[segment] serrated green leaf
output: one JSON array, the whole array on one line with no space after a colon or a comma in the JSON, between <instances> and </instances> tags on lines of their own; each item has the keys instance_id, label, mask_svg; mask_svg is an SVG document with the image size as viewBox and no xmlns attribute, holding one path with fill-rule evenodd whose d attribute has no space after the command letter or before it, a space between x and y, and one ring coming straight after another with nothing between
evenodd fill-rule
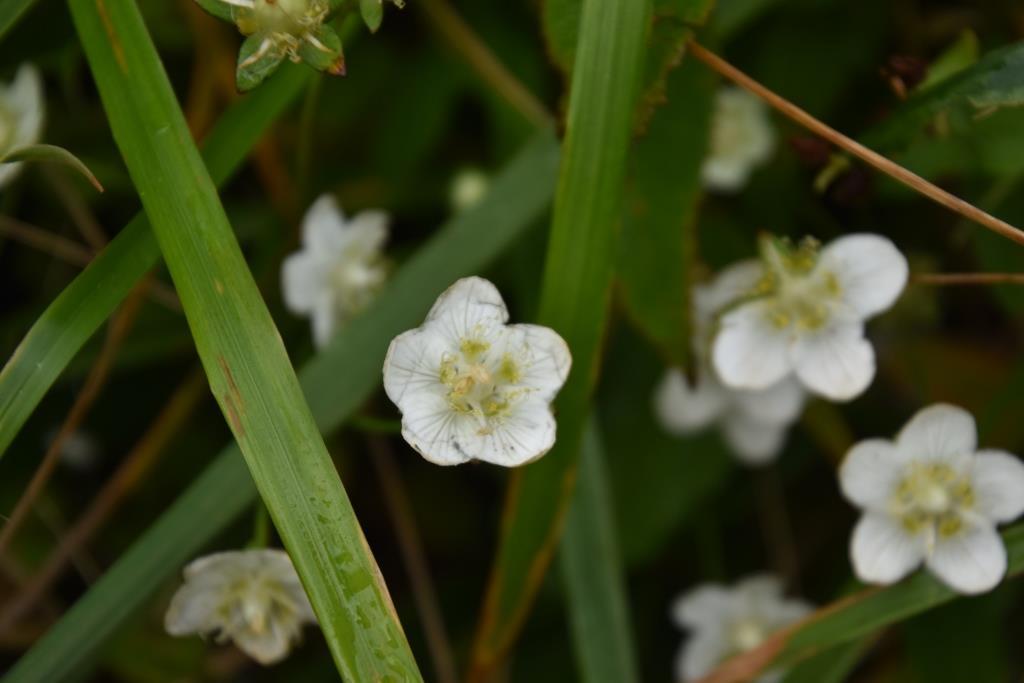
<instances>
[{"instance_id":1,"label":"serrated green leaf","mask_svg":"<svg viewBox=\"0 0 1024 683\"><path fill-rule=\"evenodd\" d=\"M67 166L83 176L98 192L103 192L103 186L88 167L77 157L72 153L64 148L48 144L36 144L13 150L0 158L0 164L30 162L52 163Z\"/></svg>"},{"instance_id":2,"label":"serrated green leaf","mask_svg":"<svg viewBox=\"0 0 1024 683\"><path fill-rule=\"evenodd\" d=\"M383 19L383 0L360 0L359 4L361 15L366 25L371 32L376 32L379 28Z\"/></svg>"},{"instance_id":3,"label":"serrated green leaf","mask_svg":"<svg viewBox=\"0 0 1024 683\"><path fill-rule=\"evenodd\" d=\"M518 236L534 223L549 204L558 166L558 144L547 131L536 138L495 178L487 195L470 210L455 217L396 272L394 278L375 303L340 332L329 347L306 363L301 372L302 387L321 431L330 432L351 416L381 384L380 371L388 342L399 333L419 324L439 293L457 278L480 272ZM257 494L235 443L227 447L189 488L17 664L4 679L4 683L63 682L87 669L109 637L168 579L251 506Z\"/></svg>"}]
</instances>

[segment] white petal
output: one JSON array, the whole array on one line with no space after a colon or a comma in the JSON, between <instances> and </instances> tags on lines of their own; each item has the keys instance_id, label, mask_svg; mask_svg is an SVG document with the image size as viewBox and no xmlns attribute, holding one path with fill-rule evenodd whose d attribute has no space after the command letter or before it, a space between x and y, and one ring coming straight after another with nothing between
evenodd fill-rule
<instances>
[{"instance_id":1,"label":"white petal","mask_svg":"<svg viewBox=\"0 0 1024 683\"><path fill-rule=\"evenodd\" d=\"M284 304L289 311L296 314L308 314L313 310L317 301L330 292L329 265L320 256L309 251L298 251L286 257L282 264L282 296Z\"/></svg>"},{"instance_id":2,"label":"white petal","mask_svg":"<svg viewBox=\"0 0 1024 683\"><path fill-rule=\"evenodd\" d=\"M439 330L457 345L468 337L477 336L488 337L492 335L495 329L507 322L509 313L497 288L490 282L480 277L468 277L459 280L441 294L428 314L426 324Z\"/></svg>"},{"instance_id":3,"label":"white petal","mask_svg":"<svg viewBox=\"0 0 1024 683\"><path fill-rule=\"evenodd\" d=\"M310 315L314 345L318 350L326 347L337 330L340 322L338 313L333 296L329 293L324 293L315 303Z\"/></svg>"},{"instance_id":4,"label":"white petal","mask_svg":"<svg viewBox=\"0 0 1024 683\"><path fill-rule=\"evenodd\" d=\"M869 386L875 375L875 358L872 346L863 336L863 329L861 323L830 325L815 333L801 335L793 352L793 360L797 375L802 383L810 390L833 401L844 401L852 399L859 395Z\"/></svg>"},{"instance_id":5,"label":"white petal","mask_svg":"<svg viewBox=\"0 0 1024 683\"><path fill-rule=\"evenodd\" d=\"M868 511L862 517L855 528L851 543L851 557L857 577L866 583L889 584L898 581L919 566L925 556L924 534L912 535L908 534L898 521L887 515Z\"/></svg>"},{"instance_id":6,"label":"white petal","mask_svg":"<svg viewBox=\"0 0 1024 683\"><path fill-rule=\"evenodd\" d=\"M218 629L221 623L217 612L221 606L224 594L222 585L205 582L185 582L175 593L165 614L164 625L168 635L179 636L207 633Z\"/></svg>"},{"instance_id":7,"label":"white petal","mask_svg":"<svg viewBox=\"0 0 1024 683\"><path fill-rule=\"evenodd\" d=\"M686 640L677 656L676 665L676 677L685 682L697 681L711 672L728 654L728 644L723 634L716 632L699 632Z\"/></svg>"},{"instance_id":8,"label":"white petal","mask_svg":"<svg viewBox=\"0 0 1024 683\"><path fill-rule=\"evenodd\" d=\"M538 392L539 397L548 402L552 401L567 379L571 366L572 358L566 342L553 330L544 326L525 324L509 325L500 335L494 346L498 354L509 354L516 362L520 375L518 384Z\"/></svg>"},{"instance_id":9,"label":"white petal","mask_svg":"<svg viewBox=\"0 0 1024 683\"><path fill-rule=\"evenodd\" d=\"M731 413L723 422L723 431L728 445L742 461L749 465L762 465L774 459L782 449L788 429L786 425L768 424L751 419L740 413Z\"/></svg>"},{"instance_id":10,"label":"white petal","mask_svg":"<svg viewBox=\"0 0 1024 683\"><path fill-rule=\"evenodd\" d=\"M709 190L727 193L734 192L740 189L746 184L752 169L744 159L722 157L724 158L706 158L701 167L701 177L702 185Z\"/></svg>"},{"instance_id":11,"label":"white petal","mask_svg":"<svg viewBox=\"0 0 1024 683\"><path fill-rule=\"evenodd\" d=\"M439 465L455 465L464 463L479 455L480 440L474 436L478 425L474 424L471 417L455 411L443 395L426 391L407 392L402 403L402 434L407 443L427 460Z\"/></svg>"},{"instance_id":12,"label":"white petal","mask_svg":"<svg viewBox=\"0 0 1024 683\"><path fill-rule=\"evenodd\" d=\"M806 395L802 385L794 377L790 376L765 389L748 391L736 390L730 395L739 411L749 418L764 424L787 425L799 418L804 406Z\"/></svg>"},{"instance_id":13,"label":"white petal","mask_svg":"<svg viewBox=\"0 0 1024 683\"><path fill-rule=\"evenodd\" d=\"M368 210L359 213L350 220L347 225L348 237L346 246L362 254L375 254L381 251L387 239L390 217L388 213L380 210Z\"/></svg>"},{"instance_id":14,"label":"white petal","mask_svg":"<svg viewBox=\"0 0 1024 683\"><path fill-rule=\"evenodd\" d=\"M16 124L15 139L12 148L19 148L37 143L42 133L45 107L42 79L38 70L34 65L26 63L21 66L6 94L6 104L17 118Z\"/></svg>"},{"instance_id":15,"label":"white petal","mask_svg":"<svg viewBox=\"0 0 1024 683\"><path fill-rule=\"evenodd\" d=\"M757 301L742 305L726 314L721 318L719 331L712 345L712 360L719 377L728 388L757 390L768 388L783 379L791 370L789 355L789 340L785 333L773 326L770 322L765 302Z\"/></svg>"},{"instance_id":16,"label":"white petal","mask_svg":"<svg viewBox=\"0 0 1024 683\"><path fill-rule=\"evenodd\" d=\"M662 427L667 431L676 435L685 435L705 427L719 418L726 404L726 394L718 382L714 380L709 368L704 368L696 386L692 389L682 371L672 369L666 373L655 391L654 400L655 413Z\"/></svg>"},{"instance_id":17,"label":"white petal","mask_svg":"<svg viewBox=\"0 0 1024 683\"><path fill-rule=\"evenodd\" d=\"M256 633L249 629L242 629L232 634L232 638L238 647L261 665L267 666L277 663L287 656L291 648L292 639L296 635L275 620L271 619L267 622L267 626L262 632Z\"/></svg>"},{"instance_id":18,"label":"white petal","mask_svg":"<svg viewBox=\"0 0 1024 683\"><path fill-rule=\"evenodd\" d=\"M777 575L762 573L748 577L737 583L735 590L748 605L761 604L780 601L784 588L782 581Z\"/></svg>"},{"instance_id":19,"label":"white petal","mask_svg":"<svg viewBox=\"0 0 1024 683\"><path fill-rule=\"evenodd\" d=\"M345 218L339 205L334 197L328 194L323 194L310 207L303 218L302 231L302 238L303 246L312 253L321 255L328 259L339 252L345 243L345 235L346 229Z\"/></svg>"},{"instance_id":20,"label":"white petal","mask_svg":"<svg viewBox=\"0 0 1024 683\"><path fill-rule=\"evenodd\" d=\"M533 461L546 454L554 445L556 438L556 422L547 401L527 399L513 409L502 421L485 432L478 429L468 434L465 440L465 450L472 453L474 459L506 467L517 467Z\"/></svg>"},{"instance_id":21,"label":"white petal","mask_svg":"<svg viewBox=\"0 0 1024 683\"><path fill-rule=\"evenodd\" d=\"M8 163L0 164L0 188L2 188L14 180L23 168L23 162L19 162L15 163Z\"/></svg>"},{"instance_id":22,"label":"white petal","mask_svg":"<svg viewBox=\"0 0 1024 683\"><path fill-rule=\"evenodd\" d=\"M960 593L973 594L985 592L995 587L1005 574L1007 566L1007 555L1001 538L991 523L980 520L965 520L966 528L952 537L937 539L933 552L927 560L927 567L947 585Z\"/></svg>"},{"instance_id":23,"label":"white petal","mask_svg":"<svg viewBox=\"0 0 1024 683\"><path fill-rule=\"evenodd\" d=\"M694 287L694 298L698 320L709 318L720 311L729 304L750 293L764 274L764 268L762 262L756 259L749 259L731 265L723 270L709 283Z\"/></svg>"},{"instance_id":24,"label":"white petal","mask_svg":"<svg viewBox=\"0 0 1024 683\"><path fill-rule=\"evenodd\" d=\"M442 336L426 329L421 328L402 333L391 342L383 366L383 382L385 391L390 400L404 412L406 398L424 392L442 394L446 391L440 380L441 365L446 353L453 351Z\"/></svg>"},{"instance_id":25,"label":"white petal","mask_svg":"<svg viewBox=\"0 0 1024 683\"><path fill-rule=\"evenodd\" d=\"M863 317L874 315L890 308L902 292L907 282L909 271L907 260L891 241L883 236L871 234L853 234L836 239L822 250L818 268L836 275L844 302L854 307Z\"/></svg>"},{"instance_id":26,"label":"white petal","mask_svg":"<svg viewBox=\"0 0 1024 683\"><path fill-rule=\"evenodd\" d=\"M898 434L896 442L901 452L908 457L927 460L943 460L968 457L975 452L977 444L977 432L974 419L970 413L961 408L947 404L936 404L925 408L916 413Z\"/></svg>"},{"instance_id":27,"label":"white petal","mask_svg":"<svg viewBox=\"0 0 1024 683\"><path fill-rule=\"evenodd\" d=\"M971 464L971 476L976 508L989 519L996 522L1007 522L1012 521L1024 513L1024 465L1019 458L1009 453L993 450L983 450L978 452Z\"/></svg>"},{"instance_id":28,"label":"white petal","mask_svg":"<svg viewBox=\"0 0 1024 683\"><path fill-rule=\"evenodd\" d=\"M840 486L845 497L852 503L862 508L880 510L886 507L901 476L902 468L906 461L891 441L880 439L870 439L859 442L848 451L839 470Z\"/></svg>"},{"instance_id":29,"label":"white petal","mask_svg":"<svg viewBox=\"0 0 1024 683\"><path fill-rule=\"evenodd\" d=\"M689 591L676 599L671 608L671 615L674 622L681 627L687 627L691 629L700 629L718 624L729 613L733 600L731 591L717 584L703 584Z\"/></svg>"}]
</instances>

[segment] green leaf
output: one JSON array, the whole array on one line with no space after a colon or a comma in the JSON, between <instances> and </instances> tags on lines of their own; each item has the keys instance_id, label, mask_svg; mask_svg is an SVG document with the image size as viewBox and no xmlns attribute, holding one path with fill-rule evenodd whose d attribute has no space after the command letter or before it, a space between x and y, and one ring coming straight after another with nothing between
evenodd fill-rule
<instances>
[{"instance_id":1,"label":"green leaf","mask_svg":"<svg viewBox=\"0 0 1024 683\"><path fill-rule=\"evenodd\" d=\"M261 53L260 49L264 46L264 35L257 33L246 38L239 51L236 74L236 86L240 92L245 92L254 89L276 70L284 60L284 56L278 51L271 49Z\"/></svg>"},{"instance_id":2,"label":"green leaf","mask_svg":"<svg viewBox=\"0 0 1024 683\"><path fill-rule=\"evenodd\" d=\"M198 5L204 10L214 16L223 19L227 21L234 22L234 6L223 0L195 0Z\"/></svg>"},{"instance_id":3,"label":"green leaf","mask_svg":"<svg viewBox=\"0 0 1024 683\"><path fill-rule=\"evenodd\" d=\"M135 3L83 3L74 0L68 3L117 143L136 186L180 298L214 397L220 406L308 594L339 672L346 680L422 679L392 606L386 588L305 399L282 342L242 255L209 175L193 142L173 91Z\"/></svg>"},{"instance_id":4,"label":"green leaf","mask_svg":"<svg viewBox=\"0 0 1024 683\"><path fill-rule=\"evenodd\" d=\"M0 39L7 35L29 8L35 4L36 0L0 0Z\"/></svg>"},{"instance_id":5,"label":"green leaf","mask_svg":"<svg viewBox=\"0 0 1024 683\"><path fill-rule=\"evenodd\" d=\"M578 667L582 673L580 680L590 683L632 683L639 680L631 631L624 573L618 548L612 504L600 435L596 422L591 418L583 438L576 489L566 520L566 526L559 552Z\"/></svg>"},{"instance_id":6,"label":"green leaf","mask_svg":"<svg viewBox=\"0 0 1024 683\"><path fill-rule=\"evenodd\" d=\"M1024 105L1024 44L1018 43L990 52L975 64L912 97L888 119L860 139L863 144L880 151L899 149L910 142L941 114L948 117L950 125L968 126L974 117L1000 108Z\"/></svg>"},{"instance_id":7,"label":"green leaf","mask_svg":"<svg viewBox=\"0 0 1024 683\"><path fill-rule=\"evenodd\" d=\"M957 40L944 51L929 65L925 77L915 90L922 91L934 86L977 62L980 54L980 46L976 33L966 28Z\"/></svg>"},{"instance_id":8,"label":"green leaf","mask_svg":"<svg viewBox=\"0 0 1024 683\"><path fill-rule=\"evenodd\" d=\"M820 653L798 664L786 674L783 683L843 683L875 642L875 637L867 636L844 643Z\"/></svg>"},{"instance_id":9,"label":"green leaf","mask_svg":"<svg viewBox=\"0 0 1024 683\"><path fill-rule=\"evenodd\" d=\"M360 0L359 4L361 15L366 25L371 32L375 33L379 28L383 19L383 0Z\"/></svg>"},{"instance_id":10,"label":"green leaf","mask_svg":"<svg viewBox=\"0 0 1024 683\"><path fill-rule=\"evenodd\" d=\"M325 24L318 29L315 35L318 42L326 49L322 49L308 40L304 40L299 50L299 55L306 64L319 71L326 71L334 75L345 75L345 63L341 40L333 28Z\"/></svg>"},{"instance_id":11,"label":"green leaf","mask_svg":"<svg viewBox=\"0 0 1024 683\"><path fill-rule=\"evenodd\" d=\"M604 333L617 227L621 218L624 176L636 99L639 92L650 6L647 0L587 0L582 14L579 45L570 95L564 156L558 184L537 322L555 329L565 339L573 353L573 369L555 404L558 417L558 442L544 458L514 473L506 503L505 522L471 662L470 681L487 679L515 638L553 554L564 515L570 500L580 442L599 363L600 343Z\"/></svg>"},{"instance_id":12,"label":"green leaf","mask_svg":"<svg viewBox=\"0 0 1024 683\"><path fill-rule=\"evenodd\" d=\"M319 427L325 432L335 430L380 386L380 370L389 340L398 334L419 324L438 294L458 278L479 272L539 217L550 201L558 163L558 146L551 133L543 133L496 176L486 197L469 211L454 218L397 271L391 283L371 307L342 330L327 349L306 363L301 373L302 386ZM83 671L121 623L138 610L166 580L177 573L183 564L205 548L253 503L257 494L235 444L226 448L191 486L16 665L3 682L62 681Z\"/></svg>"},{"instance_id":13,"label":"green leaf","mask_svg":"<svg viewBox=\"0 0 1024 683\"><path fill-rule=\"evenodd\" d=\"M691 60L667 77L667 103L654 113L647 131L634 145L630 166L631 173L623 226L623 243L629 247L619 251L618 272L626 311L638 326L657 346L667 361L682 368L688 364L691 345L689 314L691 306L690 289L696 255L696 211L700 193L700 168L706 151L714 83L707 69Z\"/></svg>"},{"instance_id":14,"label":"green leaf","mask_svg":"<svg viewBox=\"0 0 1024 683\"><path fill-rule=\"evenodd\" d=\"M36 162L53 163L67 166L76 171L89 181L96 190L100 192L104 191L102 186L90 169L77 157L66 149L54 145L44 144L37 144L13 150L0 158L0 164L24 162Z\"/></svg>"},{"instance_id":15,"label":"green leaf","mask_svg":"<svg viewBox=\"0 0 1024 683\"><path fill-rule=\"evenodd\" d=\"M62 371L135 285L158 262L159 250L144 215L139 213L93 261L50 305L28 332L0 373L0 458L4 454L18 432ZM309 70L289 64L263 88L244 99L225 114L207 139L204 155L209 173L217 183L223 183L235 172L250 150L274 121L305 87L311 75Z\"/></svg>"}]
</instances>

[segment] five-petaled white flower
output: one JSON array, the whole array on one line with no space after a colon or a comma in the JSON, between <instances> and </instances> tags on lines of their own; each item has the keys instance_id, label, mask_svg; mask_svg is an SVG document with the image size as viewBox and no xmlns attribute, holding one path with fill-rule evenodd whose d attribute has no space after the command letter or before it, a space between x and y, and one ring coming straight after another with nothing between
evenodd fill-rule
<instances>
[{"instance_id":1,"label":"five-petaled white flower","mask_svg":"<svg viewBox=\"0 0 1024 683\"><path fill-rule=\"evenodd\" d=\"M789 425L797 419L804 405L805 393L800 383L790 376L765 389L757 390L732 389L722 384L708 360L708 347L715 317L720 311L754 285L761 276L762 270L757 261L746 261L727 268L709 283L693 287L694 329L693 348L697 364L696 382L693 386L679 370L668 370L655 392L655 411L663 427L675 435L687 435L716 423L721 426L727 443L741 460L749 464L760 464L772 459L781 450Z\"/></svg>"},{"instance_id":2,"label":"five-petaled white flower","mask_svg":"<svg viewBox=\"0 0 1024 683\"><path fill-rule=\"evenodd\" d=\"M45 103L41 78L36 67L30 64L23 64L18 70L14 80L7 86L0 85L0 158L18 149L32 145L38 142L42 132L45 112ZM0 164L0 188L9 183L20 171L22 164L18 162Z\"/></svg>"},{"instance_id":3,"label":"five-petaled white flower","mask_svg":"<svg viewBox=\"0 0 1024 683\"><path fill-rule=\"evenodd\" d=\"M858 443L848 453L839 473L842 490L847 499L865 511L852 536L850 549L855 571L862 581L881 584L894 583L924 563L938 578L958 592L972 594L988 591L999 583L1006 570L1008 556L995 525L1012 520L1024 513L1024 464L1015 456L996 450L976 451L976 428L972 416L963 409L939 403L919 411L897 435L895 442L874 438Z\"/></svg>"},{"instance_id":4,"label":"five-petaled white flower","mask_svg":"<svg viewBox=\"0 0 1024 683\"><path fill-rule=\"evenodd\" d=\"M520 466L545 454L555 442L556 424L549 405L567 378L571 363L570 351L562 338L550 328L526 324L507 325L508 313L499 291L488 281L474 276L457 281L439 297L421 327L401 334L392 341L383 366L384 391L402 412L402 434L406 441L427 460L444 466L479 460L505 466Z\"/></svg>"},{"instance_id":5,"label":"five-petaled white flower","mask_svg":"<svg viewBox=\"0 0 1024 683\"><path fill-rule=\"evenodd\" d=\"M739 190L745 185L754 169L768 160L775 145L775 136L766 105L754 95L738 87L723 87L716 94L710 132L710 148L701 168L702 180L705 187L713 191L731 192Z\"/></svg>"},{"instance_id":6,"label":"five-petaled white flower","mask_svg":"<svg viewBox=\"0 0 1024 683\"><path fill-rule=\"evenodd\" d=\"M332 196L323 195L313 204L304 218L302 249L286 258L282 267L282 292L285 305L291 312L311 317L314 344L319 348L325 346L335 332L354 314L366 307L383 286L387 275L387 265L380 253L388 234L388 215L380 211L364 211L347 220Z\"/></svg>"},{"instance_id":7,"label":"five-petaled white flower","mask_svg":"<svg viewBox=\"0 0 1024 683\"><path fill-rule=\"evenodd\" d=\"M230 640L259 663L268 665L282 660L300 637L303 625L316 623L316 618L288 554L275 548L215 553L193 561L184 570L185 582L174 595L165 617L165 629L172 635L213 635L219 643Z\"/></svg>"},{"instance_id":8,"label":"five-petaled white flower","mask_svg":"<svg viewBox=\"0 0 1024 683\"><path fill-rule=\"evenodd\" d=\"M793 373L807 389L828 399L842 401L856 397L868 387L875 374L874 349L864 335L864 320L890 308L902 291L908 278L908 261L887 238L870 234L854 234L841 237L820 250L816 241L807 238L798 246L768 235L761 239L762 267L759 279L719 317L719 328L712 346L712 362L722 381L730 387L752 390L766 389Z\"/></svg>"},{"instance_id":9,"label":"five-petaled white flower","mask_svg":"<svg viewBox=\"0 0 1024 683\"><path fill-rule=\"evenodd\" d=\"M671 613L675 623L691 633L677 657L677 677L684 681L698 680L708 674L720 664L731 657L758 647L774 632L800 620L812 611L811 605L803 601L784 598L781 580L769 575L757 575L743 580L731 589L713 584L702 585L685 594L674 603ZM779 680L781 673L773 671L759 677L757 683L766 683Z\"/></svg>"}]
</instances>

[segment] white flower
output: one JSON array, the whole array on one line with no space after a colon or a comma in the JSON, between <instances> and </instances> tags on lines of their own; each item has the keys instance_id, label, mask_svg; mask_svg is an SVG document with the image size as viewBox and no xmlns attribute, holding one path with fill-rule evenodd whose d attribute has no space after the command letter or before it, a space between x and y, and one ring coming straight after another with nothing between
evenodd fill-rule
<instances>
[{"instance_id":1,"label":"white flower","mask_svg":"<svg viewBox=\"0 0 1024 683\"><path fill-rule=\"evenodd\" d=\"M302 249L286 258L282 267L282 292L285 305L291 312L311 317L314 344L319 348L325 346L335 332L353 315L366 307L381 289L387 277L387 267L381 253L388 234L388 215L381 211L365 211L347 220L336 201L328 195L323 195L311 206L304 219Z\"/></svg>"},{"instance_id":2,"label":"white flower","mask_svg":"<svg viewBox=\"0 0 1024 683\"><path fill-rule=\"evenodd\" d=\"M458 172L452 180L450 192L450 201L452 208L456 211L461 211L469 208L477 204L487 192L489 185L488 176L478 169L472 168L467 168Z\"/></svg>"},{"instance_id":3,"label":"white flower","mask_svg":"<svg viewBox=\"0 0 1024 683\"><path fill-rule=\"evenodd\" d=\"M998 584L1006 571L1007 555L995 525L1018 518L1024 511L1024 465L1014 455L994 450L976 451L976 428L972 416L962 409L941 403L921 410L905 425L894 441L872 439L860 442L849 451L838 474L845 497L864 511L851 540L851 556L857 576L865 582L881 584L894 583L924 563L938 578L958 592L972 594L988 591Z\"/></svg>"},{"instance_id":4,"label":"white flower","mask_svg":"<svg viewBox=\"0 0 1024 683\"><path fill-rule=\"evenodd\" d=\"M775 136L766 105L758 98L745 90L735 87L724 87L717 92L713 111L710 136L710 148L701 168L702 180L705 187L711 190L727 192L739 190L746 183L754 168L768 160L774 147Z\"/></svg>"},{"instance_id":5,"label":"white flower","mask_svg":"<svg viewBox=\"0 0 1024 683\"><path fill-rule=\"evenodd\" d=\"M724 384L731 387L753 390L766 389L793 373L808 390L835 401L851 400L866 389L875 375L874 349L864 336L865 320L889 308L902 292L908 277L908 261L887 238L869 234L855 234L841 237L819 251L816 241L804 240L798 247L770 236L762 239L763 275L757 284L719 316L719 329L712 346L712 362Z\"/></svg>"},{"instance_id":6,"label":"white flower","mask_svg":"<svg viewBox=\"0 0 1024 683\"><path fill-rule=\"evenodd\" d=\"M292 645L300 638L303 625L316 623L316 619L290 558L284 551L275 548L215 553L193 561L184 570L185 582L174 595L165 617L165 629L172 635L213 635L220 644L230 640L255 660L264 665L274 664L286 657Z\"/></svg>"},{"instance_id":7,"label":"white flower","mask_svg":"<svg viewBox=\"0 0 1024 683\"><path fill-rule=\"evenodd\" d=\"M713 584L702 585L677 599L671 611L674 622L691 633L677 657L677 677L685 682L703 678L727 659L758 647L774 632L798 621L812 611L812 606L803 601L784 598L781 580L769 575L756 575L740 582L732 589ZM770 672L757 679L758 683L780 680L780 672Z\"/></svg>"},{"instance_id":8,"label":"white flower","mask_svg":"<svg viewBox=\"0 0 1024 683\"><path fill-rule=\"evenodd\" d=\"M0 158L15 150L35 144L39 141L42 132L45 110L42 80L38 71L32 64L23 64L19 69L13 82L6 86L0 85ZM21 171L22 163L0 164L0 189L8 183Z\"/></svg>"},{"instance_id":9,"label":"white flower","mask_svg":"<svg viewBox=\"0 0 1024 683\"><path fill-rule=\"evenodd\" d=\"M805 393L801 385L790 376L765 389L753 390L732 389L723 385L708 361L708 338L712 333L714 317L722 308L751 288L761 279L763 271L758 261L746 261L727 268L708 284L694 287L694 335L693 346L698 363L696 385L692 386L679 370L668 370L655 393L655 411L663 427L669 432L680 436L696 432L716 423L720 425L730 448L747 464L759 464L769 461L781 450L788 428L799 416L804 404Z\"/></svg>"},{"instance_id":10,"label":"white flower","mask_svg":"<svg viewBox=\"0 0 1024 683\"><path fill-rule=\"evenodd\" d=\"M572 358L564 340L550 328L525 324L507 325L508 313L500 294L491 282L474 276L457 281L439 297L421 327L401 334L392 341L383 366L384 391L402 412L402 433L406 441L427 460L444 466L479 460L505 466L519 466L543 456L555 442L556 423L549 405L567 378Z\"/></svg>"}]
</instances>

